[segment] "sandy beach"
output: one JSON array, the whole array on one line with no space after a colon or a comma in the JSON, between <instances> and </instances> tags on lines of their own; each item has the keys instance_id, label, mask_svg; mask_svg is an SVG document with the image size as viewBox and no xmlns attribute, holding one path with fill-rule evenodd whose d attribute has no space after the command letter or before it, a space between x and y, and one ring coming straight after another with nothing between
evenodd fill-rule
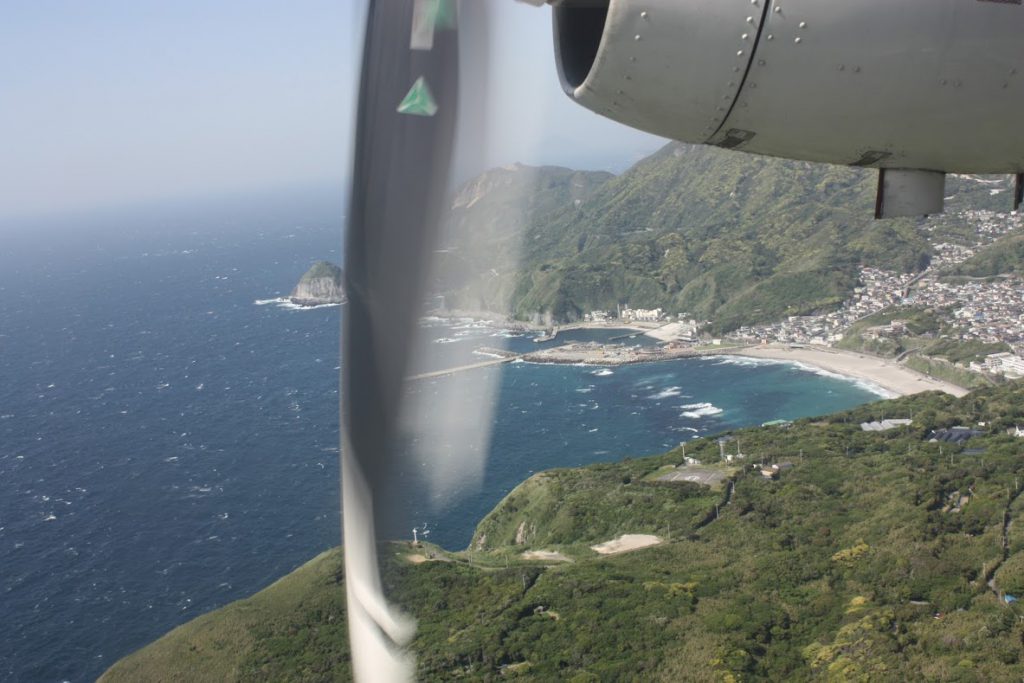
<instances>
[{"instance_id":1,"label":"sandy beach","mask_svg":"<svg viewBox=\"0 0 1024 683\"><path fill-rule=\"evenodd\" d=\"M895 395L902 396L928 391L937 390L959 397L967 394L968 390L951 383L938 380L888 360L858 353L823 348L799 347L777 344L770 344L731 351L730 355L803 363L830 372L869 382Z\"/></svg>"}]
</instances>

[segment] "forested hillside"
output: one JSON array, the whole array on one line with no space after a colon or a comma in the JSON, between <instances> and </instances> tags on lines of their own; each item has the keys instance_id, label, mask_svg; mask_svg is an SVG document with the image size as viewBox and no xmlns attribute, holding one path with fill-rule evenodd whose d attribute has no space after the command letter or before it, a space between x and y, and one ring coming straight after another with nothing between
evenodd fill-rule
<instances>
[{"instance_id":1,"label":"forested hillside","mask_svg":"<svg viewBox=\"0 0 1024 683\"><path fill-rule=\"evenodd\" d=\"M569 201L549 192L567 177L565 169L519 169L523 188L535 187L545 199L499 212L484 200L467 206L465 188L456 201L455 219L448 238L452 246L486 237L491 247L470 251L490 253L488 260L458 259L457 272L484 275L490 286L465 287L468 278L444 283L451 307L515 313L521 319L547 312L562 320L572 320L593 309L614 309L620 302L715 320L719 329L832 307L851 292L860 263L906 272L926 267L930 248L911 220L873 221L874 171L757 157L711 148L671 143L616 178L590 176Z\"/></svg>"}]
</instances>

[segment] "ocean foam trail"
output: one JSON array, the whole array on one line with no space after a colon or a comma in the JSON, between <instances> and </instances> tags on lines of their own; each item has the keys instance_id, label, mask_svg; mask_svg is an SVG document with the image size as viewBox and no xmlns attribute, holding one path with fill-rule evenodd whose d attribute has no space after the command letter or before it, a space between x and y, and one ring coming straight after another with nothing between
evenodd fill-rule
<instances>
[{"instance_id":1,"label":"ocean foam trail","mask_svg":"<svg viewBox=\"0 0 1024 683\"><path fill-rule=\"evenodd\" d=\"M615 374L612 370L605 368L591 372L592 375L600 377L609 376Z\"/></svg>"},{"instance_id":2,"label":"ocean foam trail","mask_svg":"<svg viewBox=\"0 0 1024 683\"><path fill-rule=\"evenodd\" d=\"M340 306L340 304L333 303L310 306L306 306L294 304L289 298L278 297L278 298L255 300L254 305L262 306L274 304L279 308L290 310L312 310L336 307Z\"/></svg>"},{"instance_id":3,"label":"ocean foam trail","mask_svg":"<svg viewBox=\"0 0 1024 683\"><path fill-rule=\"evenodd\" d=\"M730 365L742 367L758 367L772 365L778 365L793 364L793 361L759 358L726 355L718 358L714 363L716 365Z\"/></svg>"},{"instance_id":4,"label":"ocean foam trail","mask_svg":"<svg viewBox=\"0 0 1024 683\"><path fill-rule=\"evenodd\" d=\"M681 396L681 387L676 386L672 386L648 397L650 400L659 400L669 398L677 397Z\"/></svg>"},{"instance_id":5,"label":"ocean foam trail","mask_svg":"<svg viewBox=\"0 0 1024 683\"><path fill-rule=\"evenodd\" d=\"M791 364L805 371L821 376L840 380L851 383L871 393L873 393L883 398L897 398L901 395L888 390L868 380L853 377L830 371L798 361L791 362Z\"/></svg>"},{"instance_id":6,"label":"ocean foam trail","mask_svg":"<svg viewBox=\"0 0 1024 683\"><path fill-rule=\"evenodd\" d=\"M851 383L868 392L884 398L898 398L900 394L890 391L875 383L864 379L849 376L834 372L796 360L768 359L733 356L723 356L720 360L716 361L715 365L731 365L743 367L753 367L773 365L789 365L819 376L840 380Z\"/></svg>"},{"instance_id":7,"label":"ocean foam trail","mask_svg":"<svg viewBox=\"0 0 1024 683\"><path fill-rule=\"evenodd\" d=\"M323 304L311 306L306 306L294 304L289 301L279 304L279 308L290 310L307 311L328 308L340 307L341 304L333 303Z\"/></svg>"}]
</instances>

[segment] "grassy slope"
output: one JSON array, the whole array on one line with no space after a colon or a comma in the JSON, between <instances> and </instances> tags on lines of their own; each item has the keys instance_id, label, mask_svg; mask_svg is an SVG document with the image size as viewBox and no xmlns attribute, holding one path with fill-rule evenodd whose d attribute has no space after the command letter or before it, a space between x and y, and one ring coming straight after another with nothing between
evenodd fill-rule
<instances>
[{"instance_id":1,"label":"grassy slope","mask_svg":"<svg viewBox=\"0 0 1024 683\"><path fill-rule=\"evenodd\" d=\"M972 277L992 277L1011 273L1018 274L1024 272L1024 235L1010 235L1001 238L978 252L975 256L951 270L950 274Z\"/></svg>"},{"instance_id":2,"label":"grassy slope","mask_svg":"<svg viewBox=\"0 0 1024 683\"><path fill-rule=\"evenodd\" d=\"M311 280L323 278L329 278L340 284L343 279L343 275L342 270L338 266L327 261L317 261L302 277L300 282L307 282Z\"/></svg>"},{"instance_id":3,"label":"grassy slope","mask_svg":"<svg viewBox=\"0 0 1024 683\"><path fill-rule=\"evenodd\" d=\"M193 620L175 629L153 644L121 660L99 679L104 682L131 681L159 681L300 680L350 680L341 551L336 549L322 554L255 595ZM280 657L283 641L290 645L283 650L293 652L300 643L303 654L290 653L284 660Z\"/></svg>"},{"instance_id":4,"label":"grassy slope","mask_svg":"<svg viewBox=\"0 0 1024 683\"><path fill-rule=\"evenodd\" d=\"M734 496L715 522L706 516L723 494L684 485L677 494L642 477L680 459L680 453L544 474L516 489L480 524L484 550L436 554L437 561L410 563L406 544L387 546L384 578L392 599L420 620L416 643L420 680L763 680L1007 680L1022 677L1020 608L1003 606L985 583L994 572L998 588L1024 589L1024 534L1019 523L1010 525L1005 556L1002 545L1004 515L1024 514L1022 442L1001 432L1004 426L1024 421L1024 390L1015 385L979 391L960 400L934 393L874 404L828 418L799 421L790 428L758 428L739 432L745 453L797 465L772 483L748 468L737 475ZM330 680L347 675L342 663L346 645L340 613L339 556L332 552L262 593L189 624L115 666L108 680L169 680L203 672L212 680ZM932 427L982 421L995 427L990 435L970 442L987 450L982 456L961 455L956 447L925 443L922 438ZM628 532L667 533L671 524L671 541L656 547L612 557L597 557L586 544ZM859 421L914 414L914 426L883 433L861 433ZM519 552L530 549L560 549L573 561L549 564L519 559ZM688 443L687 454L710 462L719 450L713 438ZM509 545L522 524L533 533L525 545ZM945 506L960 495L971 496L961 512L950 512Z\"/></svg>"}]
</instances>

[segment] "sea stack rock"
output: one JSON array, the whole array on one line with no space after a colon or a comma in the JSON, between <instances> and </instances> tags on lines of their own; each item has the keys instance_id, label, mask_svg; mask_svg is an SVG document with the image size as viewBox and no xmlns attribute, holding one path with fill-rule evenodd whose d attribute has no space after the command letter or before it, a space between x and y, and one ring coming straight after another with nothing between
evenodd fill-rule
<instances>
[{"instance_id":1,"label":"sea stack rock","mask_svg":"<svg viewBox=\"0 0 1024 683\"><path fill-rule=\"evenodd\" d=\"M347 299L344 291L342 270L338 266L326 261L318 261L304 274L288 298L292 303L301 306L313 306L345 303Z\"/></svg>"}]
</instances>

